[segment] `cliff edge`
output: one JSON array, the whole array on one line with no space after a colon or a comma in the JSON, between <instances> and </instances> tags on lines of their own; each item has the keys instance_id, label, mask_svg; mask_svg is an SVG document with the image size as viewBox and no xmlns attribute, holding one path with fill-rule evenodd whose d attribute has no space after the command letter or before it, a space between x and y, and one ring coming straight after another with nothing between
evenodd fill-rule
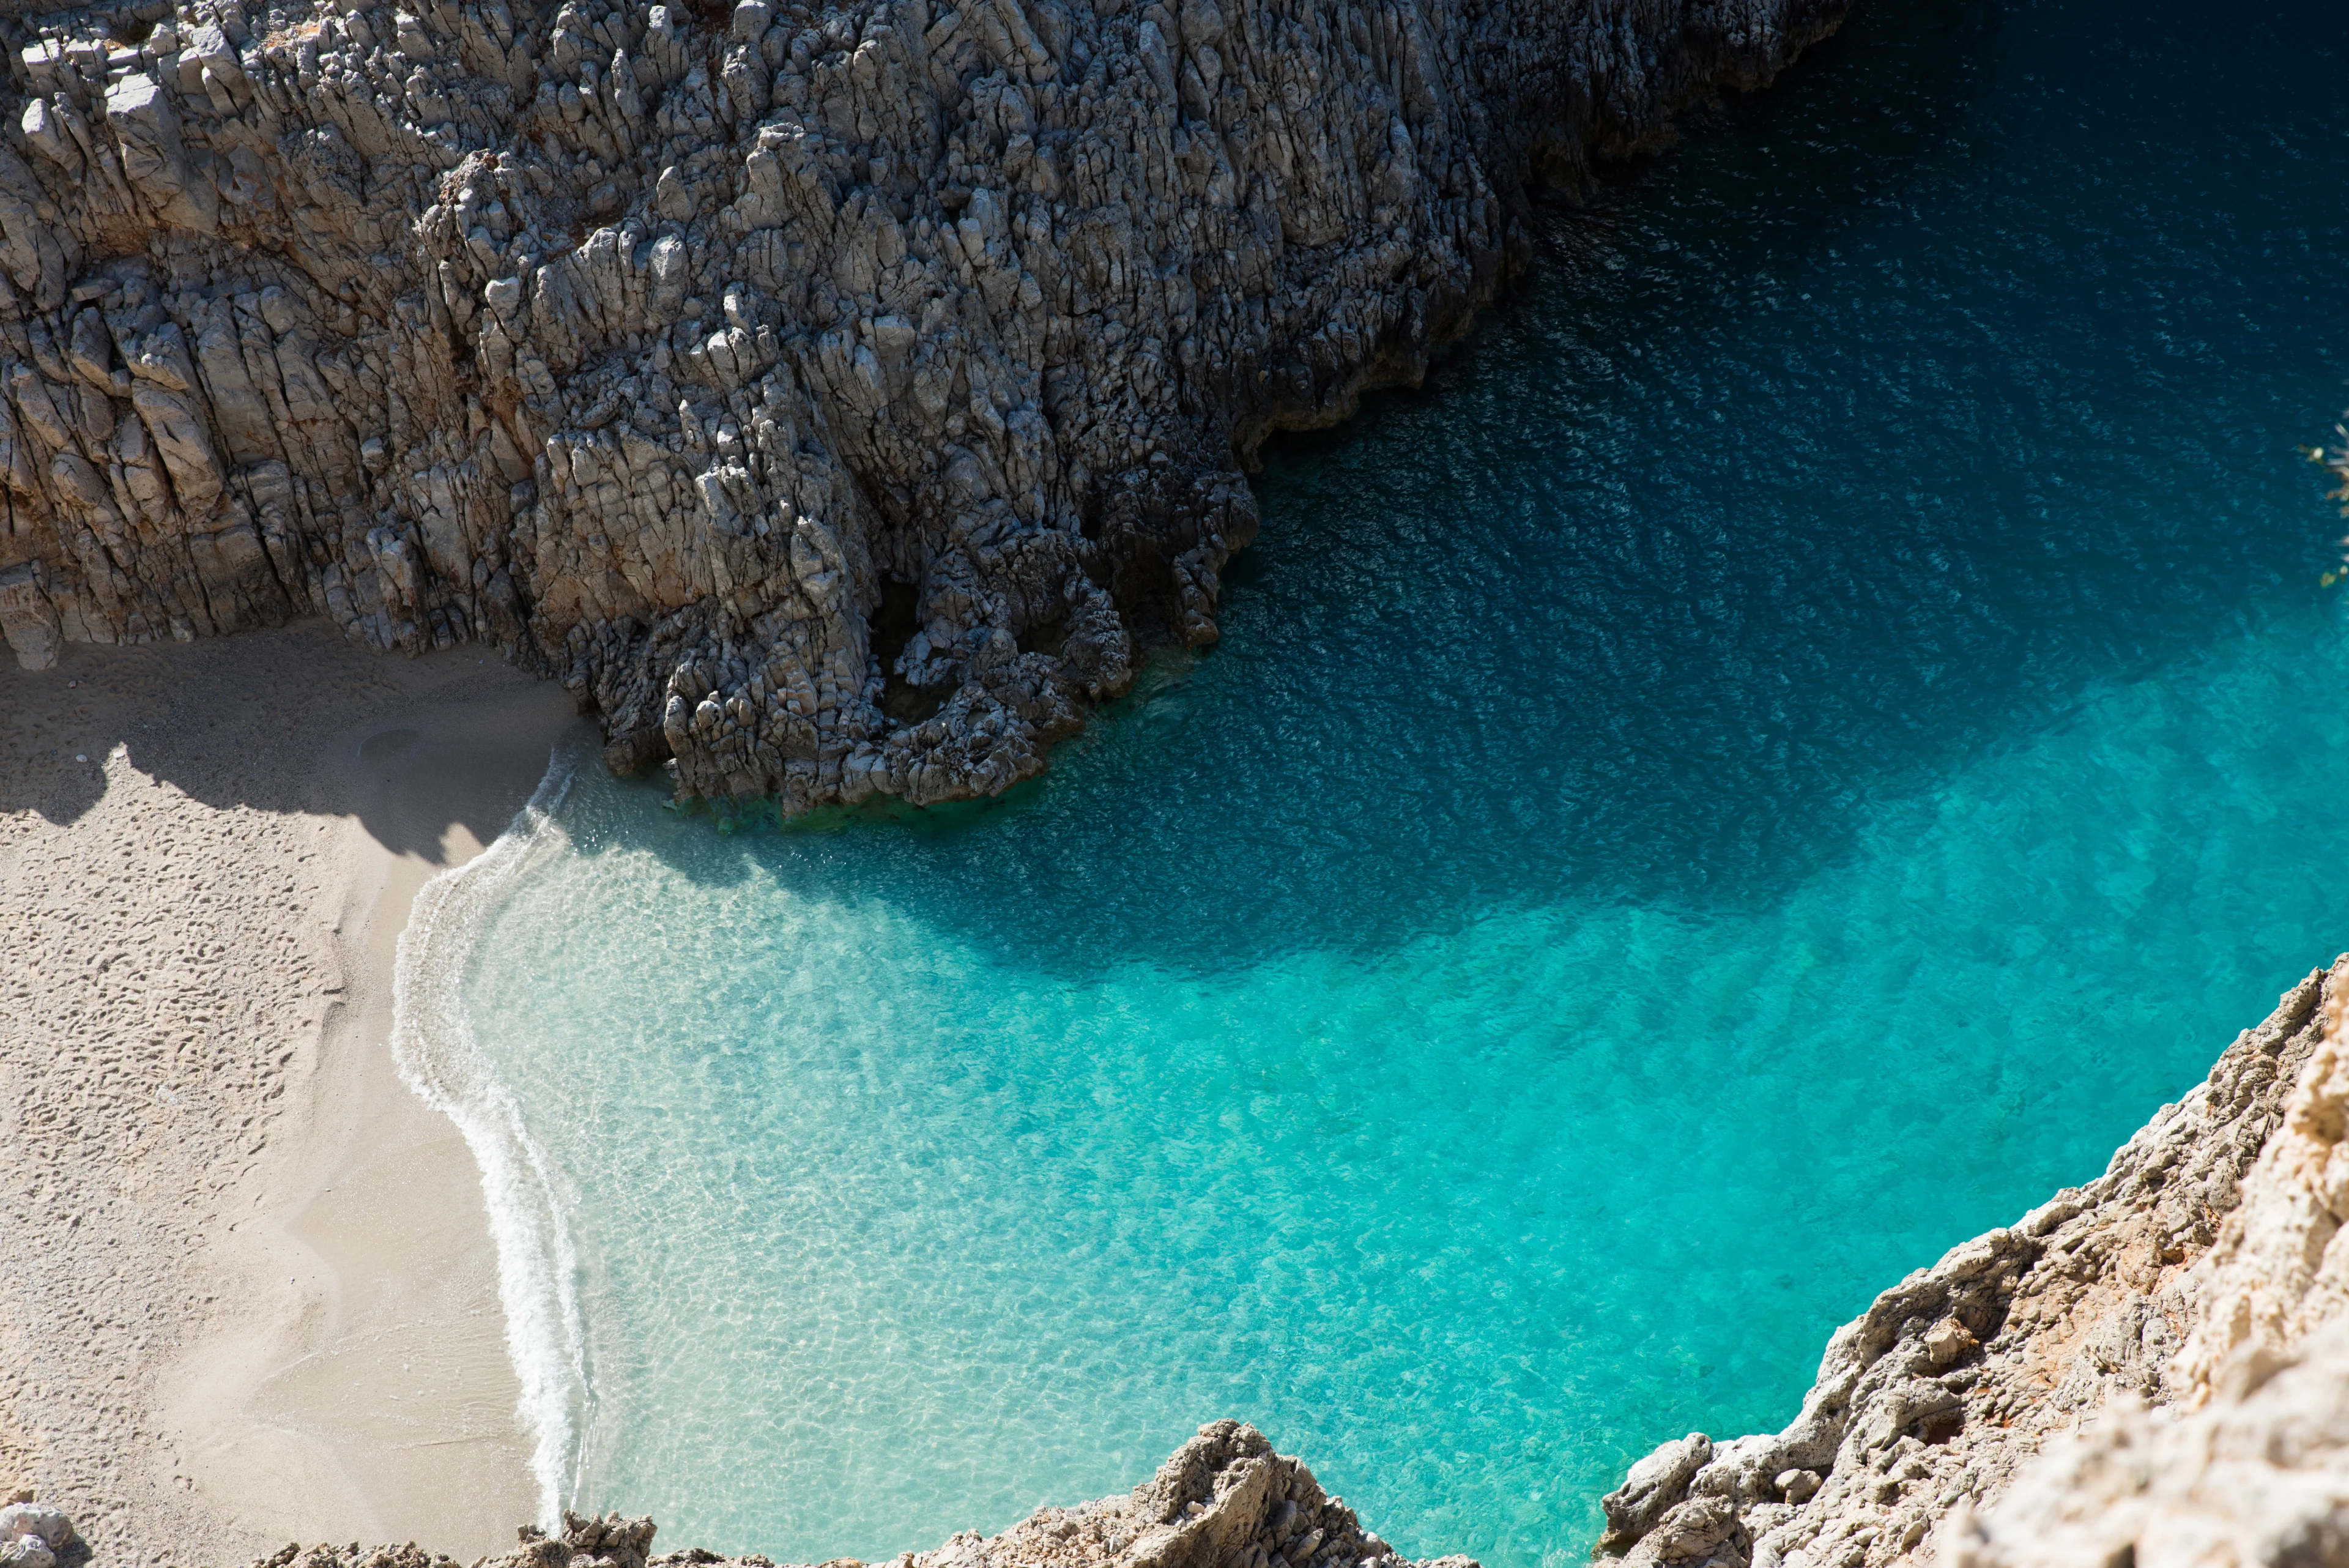
<instances>
[{"instance_id":1,"label":"cliff edge","mask_svg":"<svg viewBox=\"0 0 2349 1568\"><path fill-rule=\"evenodd\" d=\"M791 0L111 0L56 11L0 0L8 65L0 151L0 629L25 665L42 668L61 640L184 639L315 614L378 649L491 644L562 680L604 722L616 770L670 766L680 796L777 795L786 811L886 793L919 804L998 791L1042 769L1044 748L1129 684L1141 648L1213 641L1221 569L1257 526L1241 462L1270 431L1341 419L1366 386L1411 380L1523 259L1525 191L1658 138L1673 107L1716 87L1757 87L1839 20L1846 0L868 0L822 7Z\"/></svg>"},{"instance_id":2,"label":"cliff edge","mask_svg":"<svg viewBox=\"0 0 2349 1568\"><path fill-rule=\"evenodd\" d=\"M1599 1551L1638 1564L1868 1568L1939 1556L1952 1568L2349 1563L2349 1251L2333 1245L2349 1213L2349 955L2288 992L2268 1021L2237 1039L2192 1093L2156 1115L2092 1184L2060 1193L2014 1224L1968 1241L1893 1287L1832 1338L1799 1417L1784 1430L1715 1445L1701 1433L1660 1447L1604 1502L1609 1527Z\"/></svg>"}]
</instances>

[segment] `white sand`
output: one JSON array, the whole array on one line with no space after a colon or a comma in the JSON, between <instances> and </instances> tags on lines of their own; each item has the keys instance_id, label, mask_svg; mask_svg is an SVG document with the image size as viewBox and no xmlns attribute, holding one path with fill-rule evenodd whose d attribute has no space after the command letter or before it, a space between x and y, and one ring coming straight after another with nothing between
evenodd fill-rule
<instances>
[{"instance_id":1,"label":"white sand","mask_svg":"<svg viewBox=\"0 0 2349 1568\"><path fill-rule=\"evenodd\" d=\"M463 1557L503 1547L535 1513L477 1169L454 1127L400 1085L388 1052L391 957L413 893L436 870L476 855L526 799L574 716L564 692L470 649L415 660L354 650L322 625L183 646L68 649L54 671L0 670L0 1489L30 1486L74 1515L103 1561L238 1565L293 1540L415 1540Z\"/></svg>"}]
</instances>

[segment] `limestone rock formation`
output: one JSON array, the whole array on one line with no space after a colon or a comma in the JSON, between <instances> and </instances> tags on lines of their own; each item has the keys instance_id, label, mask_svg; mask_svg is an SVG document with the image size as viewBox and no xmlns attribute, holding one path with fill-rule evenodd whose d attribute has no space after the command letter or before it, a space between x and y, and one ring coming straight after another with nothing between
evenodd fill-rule
<instances>
[{"instance_id":1,"label":"limestone rock formation","mask_svg":"<svg viewBox=\"0 0 2349 1568\"><path fill-rule=\"evenodd\" d=\"M2112 1563L2237 1568L2349 1565L2349 1245L2341 1241L2349 1214L2349 1043L2342 1032L2349 994L2327 995L2328 1029L2307 1063L2214 1246L2180 1283L2192 1306L2186 1343L2170 1366L2168 1409L2123 1395L2101 1420L2048 1447L1985 1518L1967 1513L1946 1532L1949 1568L2098 1568Z\"/></svg>"},{"instance_id":2,"label":"limestone rock formation","mask_svg":"<svg viewBox=\"0 0 2349 1568\"><path fill-rule=\"evenodd\" d=\"M0 1508L0 1568L57 1568L61 1559L72 1564L87 1561L88 1553L67 1514L57 1509L37 1503L29 1492L18 1494L8 1505Z\"/></svg>"},{"instance_id":3,"label":"limestone rock formation","mask_svg":"<svg viewBox=\"0 0 2349 1568\"><path fill-rule=\"evenodd\" d=\"M919 804L999 790L1042 767L1044 748L1130 682L1140 648L1213 640L1221 569L1257 528L1242 462L1269 431L1340 419L1367 385L1412 379L1522 258L1524 191L1659 135L1673 106L1715 86L1757 86L1837 20L1844 0L100 0L45 15L0 0L9 62L0 154L0 631L26 665L45 666L61 641L189 638L318 614L381 649L485 643L559 678L604 721L616 769L671 765L680 795L776 794L786 810L887 793Z\"/></svg>"},{"instance_id":4,"label":"limestone rock formation","mask_svg":"<svg viewBox=\"0 0 2349 1568\"><path fill-rule=\"evenodd\" d=\"M1964 1509L1942 1532L1945 1568L2336 1568L2349 1562L2349 1321L2333 1320L2282 1359L2245 1363L2204 1407L2174 1420L2125 1395L2091 1429L2054 1440L1986 1518Z\"/></svg>"},{"instance_id":5,"label":"limestone rock formation","mask_svg":"<svg viewBox=\"0 0 2349 1568\"><path fill-rule=\"evenodd\" d=\"M1454 1556L1407 1566L1338 1499L1328 1497L1301 1461L1279 1455L1253 1427L1225 1419L1205 1427L1133 1492L1070 1508L1047 1507L995 1538L965 1531L932 1551L902 1553L888 1568L1477 1568L1470 1558ZM554 1539L526 1527L519 1549L484 1561L478 1568L775 1568L764 1557L727 1558L698 1549L651 1558L655 1527L651 1519L585 1519L566 1513L563 1535ZM288 1547L254 1568L436 1568L450 1562L415 1548L353 1546ZM823 1568L864 1568L844 1559Z\"/></svg>"},{"instance_id":6,"label":"limestone rock formation","mask_svg":"<svg viewBox=\"0 0 2349 1568\"><path fill-rule=\"evenodd\" d=\"M2348 955L2285 994L2272 1016L2225 1051L2203 1085L2156 1116L2087 1187L2060 1193L2014 1224L1964 1243L1892 1289L1832 1338L1800 1417L1782 1431L1715 1445L1699 1434L1660 1448L1604 1501L1610 1529L1600 1549L1644 1563L1868 1568L1947 1552L1955 1568L2105 1568L2129 1563L2349 1564L2349 1335L2342 1326L2349 1248L2333 1246L2349 1212Z\"/></svg>"}]
</instances>

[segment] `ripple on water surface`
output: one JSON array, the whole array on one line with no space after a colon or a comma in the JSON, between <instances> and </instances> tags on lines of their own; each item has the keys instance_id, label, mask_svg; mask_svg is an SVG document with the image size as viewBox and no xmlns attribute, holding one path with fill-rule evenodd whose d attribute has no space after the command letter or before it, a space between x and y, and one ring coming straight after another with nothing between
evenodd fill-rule
<instances>
[{"instance_id":1,"label":"ripple on water surface","mask_svg":"<svg viewBox=\"0 0 2349 1568\"><path fill-rule=\"evenodd\" d=\"M484 1048L525 1105L580 1244L594 1397L578 1501L655 1511L667 1537L802 1560L886 1553L1133 1484L1204 1417L1251 1417L1408 1552L1466 1550L1502 1568L1579 1557L1626 1459L1668 1435L1775 1427L1792 1412L1830 1327L1940 1249L2080 1179L2349 930L2324 886L2349 779L2349 657L2335 601L2317 589L2329 514L2293 453L2340 402L2349 275L2332 183L2349 114L2329 8L1863 3L1845 34L1594 213L1553 217L1537 280L1418 394L1381 399L1347 432L1282 447L1261 477L1266 537L1233 571L1219 650L1160 665L1039 784L993 805L724 837L591 772L480 940L468 993Z\"/></svg>"}]
</instances>

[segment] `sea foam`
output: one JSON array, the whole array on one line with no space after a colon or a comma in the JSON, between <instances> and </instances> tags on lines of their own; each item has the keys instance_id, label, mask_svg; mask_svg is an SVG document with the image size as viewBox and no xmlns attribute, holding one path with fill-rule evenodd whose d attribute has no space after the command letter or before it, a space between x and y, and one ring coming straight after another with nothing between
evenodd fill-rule
<instances>
[{"instance_id":1,"label":"sea foam","mask_svg":"<svg viewBox=\"0 0 2349 1568\"><path fill-rule=\"evenodd\" d=\"M575 1484L590 1390L574 1250L554 1173L529 1131L517 1102L479 1047L465 1002L465 974L480 929L511 886L543 857L563 852L566 837L555 819L581 761L559 745L540 784L509 826L478 857L434 875L418 893L396 951L391 1047L397 1070L410 1089L457 1124L479 1166L497 1265L509 1356L520 1382L519 1419L533 1439L532 1466L542 1527L553 1529Z\"/></svg>"}]
</instances>

